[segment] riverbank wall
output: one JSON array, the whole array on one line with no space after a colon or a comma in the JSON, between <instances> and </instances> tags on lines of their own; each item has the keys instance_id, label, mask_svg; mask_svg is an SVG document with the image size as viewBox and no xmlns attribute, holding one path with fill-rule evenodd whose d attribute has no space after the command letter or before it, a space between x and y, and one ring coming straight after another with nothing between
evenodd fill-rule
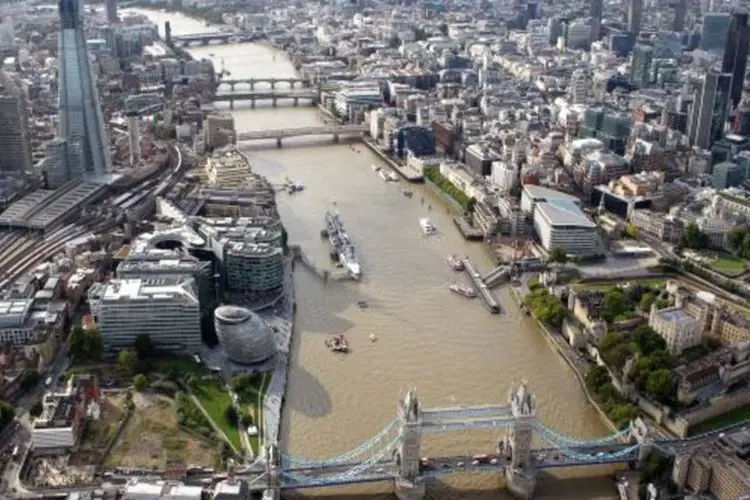
<instances>
[{"instance_id":1,"label":"riverbank wall","mask_svg":"<svg viewBox=\"0 0 750 500\"><path fill-rule=\"evenodd\" d=\"M381 150L373 140L367 136L363 136L362 139L363 143L381 159L385 162L403 178L412 183L420 183L425 180L423 176L411 166L401 164L397 162L392 158Z\"/></svg>"},{"instance_id":2,"label":"riverbank wall","mask_svg":"<svg viewBox=\"0 0 750 500\"><path fill-rule=\"evenodd\" d=\"M596 411L602 421L608 428L614 432L619 432L620 430L611 420L604 411L589 390L586 384L585 375L570 354L561 344L563 341L551 331L540 321L535 317L532 316L543 336L552 350L557 353L560 358L567 363L573 372L581 387L589 403ZM510 294L520 308L523 302L523 298L516 288L512 286L510 288Z\"/></svg>"}]
</instances>

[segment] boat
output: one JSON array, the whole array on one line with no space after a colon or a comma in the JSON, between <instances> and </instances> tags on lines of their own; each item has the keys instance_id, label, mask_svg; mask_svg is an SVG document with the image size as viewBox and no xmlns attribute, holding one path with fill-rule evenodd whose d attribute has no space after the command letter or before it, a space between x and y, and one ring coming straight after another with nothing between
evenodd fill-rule
<instances>
[{"instance_id":1,"label":"boat","mask_svg":"<svg viewBox=\"0 0 750 500\"><path fill-rule=\"evenodd\" d=\"M332 248L331 251L331 258L341 267L345 268L350 276L355 279L361 278L361 267L357 255L356 250L344 228L338 214L328 209L325 214L325 220L326 226L324 230L327 235ZM321 231L321 235L325 234Z\"/></svg>"},{"instance_id":2,"label":"boat","mask_svg":"<svg viewBox=\"0 0 750 500\"><path fill-rule=\"evenodd\" d=\"M361 309L364 309L368 307L368 303L365 301L360 301L359 300L358 305Z\"/></svg>"},{"instance_id":3,"label":"boat","mask_svg":"<svg viewBox=\"0 0 750 500\"><path fill-rule=\"evenodd\" d=\"M385 173L382 169L377 172L383 181L387 182L389 181L386 171Z\"/></svg>"},{"instance_id":4,"label":"boat","mask_svg":"<svg viewBox=\"0 0 750 500\"><path fill-rule=\"evenodd\" d=\"M338 335L326 340L325 344L331 351L335 352L348 353L349 351L349 346L348 342L343 335Z\"/></svg>"},{"instance_id":5,"label":"boat","mask_svg":"<svg viewBox=\"0 0 750 500\"><path fill-rule=\"evenodd\" d=\"M372 167L373 172L379 172L381 169L381 167L377 165L373 164L371 164L371 169Z\"/></svg>"},{"instance_id":6,"label":"boat","mask_svg":"<svg viewBox=\"0 0 750 500\"><path fill-rule=\"evenodd\" d=\"M375 342L377 339L374 333L372 333L369 335L369 339L371 342Z\"/></svg>"},{"instance_id":7,"label":"boat","mask_svg":"<svg viewBox=\"0 0 750 500\"><path fill-rule=\"evenodd\" d=\"M448 256L447 261L451 267L454 271L460 271L464 270L464 265L462 261L455 255L452 255Z\"/></svg>"},{"instance_id":8,"label":"boat","mask_svg":"<svg viewBox=\"0 0 750 500\"><path fill-rule=\"evenodd\" d=\"M408 190L404 190L403 192L404 196L408 198L412 198L413 196L413 192Z\"/></svg>"},{"instance_id":9,"label":"boat","mask_svg":"<svg viewBox=\"0 0 750 500\"><path fill-rule=\"evenodd\" d=\"M437 229L435 225L431 222L429 218L422 218L419 222L423 233L426 235L432 235L436 233Z\"/></svg>"},{"instance_id":10,"label":"boat","mask_svg":"<svg viewBox=\"0 0 750 500\"><path fill-rule=\"evenodd\" d=\"M399 178L398 179L398 175L391 171L387 171L389 172L386 172L386 181L389 182L398 182Z\"/></svg>"},{"instance_id":11,"label":"boat","mask_svg":"<svg viewBox=\"0 0 750 500\"><path fill-rule=\"evenodd\" d=\"M468 298L475 298L476 294L475 290L471 287L467 285L460 283L449 283L449 289L454 292Z\"/></svg>"},{"instance_id":12,"label":"boat","mask_svg":"<svg viewBox=\"0 0 750 500\"><path fill-rule=\"evenodd\" d=\"M356 253L354 245L348 244L341 249L339 253L339 262L345 267L352 278L358 280L361 276L361 268Z\"/></svg>"}]
</instances>

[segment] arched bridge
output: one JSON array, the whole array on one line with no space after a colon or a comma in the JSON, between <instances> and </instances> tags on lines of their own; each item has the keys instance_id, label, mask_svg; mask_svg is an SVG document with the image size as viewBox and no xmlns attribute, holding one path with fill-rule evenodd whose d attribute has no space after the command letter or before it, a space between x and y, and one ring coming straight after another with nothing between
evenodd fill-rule
<instances>
[{"instance_id":1,"label":"arched bridge","mask_svg":"<svg viewBox=\"0 0 750 500\"><path fill-rule=\"evenodd\" d=\"M255 489L265 489L272 498L282 489L297 489L380 481L394 481L398 498L417 500L423 497L425 478L467 471L494 471L504 474L508 490L522 498L531 498L534 491L537 471L546 468L577 467L621 463L642 463L655 447L668 454L675 454L715 438L715 433L688 439L654 439L647 425L639 418L619 432L598 439L582 439L563 434L545 425L536 415L531 396L522 383L515 391L511 391L508 405L496 405L444 408L422 408L414 392L409 392L399 405L397 417L386 425L375 435L346 453L324 459L308 459L280 453L275 446L267 446L265 463L251 468L243 474ZM499 431L497 440L486 450L477 450L477 455L466 455L425 458L421 449L423 435L494 428Z\"/></svg>"},{"instance_id":2,"label":"arched bridge","mask_svg":"<svg viewBox=\"0 0 750 500\"><path fill-rule=\"evenodd\" d=\"M336 143L341 135L361 135L369 131L369 126L365 125L351 124L346 125L333 125L293 128L272 130L265 130L240 133L237 137L238 142L242 141L265 140L276 139L279 149L282 145L283 138L310 136L318 136L325 135L332 136Z\"/></svg>"}]
</instances>

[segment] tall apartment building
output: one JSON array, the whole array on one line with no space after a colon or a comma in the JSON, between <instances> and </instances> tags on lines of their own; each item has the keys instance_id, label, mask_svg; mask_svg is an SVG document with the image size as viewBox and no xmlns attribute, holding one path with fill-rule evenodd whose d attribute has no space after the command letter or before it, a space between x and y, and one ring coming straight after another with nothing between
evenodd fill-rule
<instances>
[{"instance_id":1,"label":"tall apartment building","mask_svg":"<svg viewBox=\"0 0 750 500\"><path fill-rule=\"evenodd\" d=\"M22 173L32 171L32 161L28 116L25 98L21 90L8 74L0 69L0 171L4 173L13 172Z\"/></svg>"},{"instance_id":2,"label":"tall apartment building","mask_svg":"<svg viewBox=\"0 0 750 500\"><path fill-rule=\"evenodd\" d=\"M165 350L189 352L201 346L201 311L194 280L190 278L154 278L150 279L114 279L108 282L95 307L98 312L98 323L105 349L110 352L132 347L138 335L147 334L155 346Z\"/></svg>"}]
</instances>

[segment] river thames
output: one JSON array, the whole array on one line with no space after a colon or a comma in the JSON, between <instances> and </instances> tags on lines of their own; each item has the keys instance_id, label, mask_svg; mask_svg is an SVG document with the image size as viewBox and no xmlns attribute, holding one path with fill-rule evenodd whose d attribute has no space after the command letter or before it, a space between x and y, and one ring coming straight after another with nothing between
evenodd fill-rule
<instances>
[{"instance_id":1,"label":"river thames","mask_svg":"<svg viewBox=\"0 0 750 500\"><path fill-rule=\"evenodd\" d=\"M410 199L403 195L406 182L384 183L370 168L381 161L360 143L334 145L326 139L285 139L284 149L275 149L275 141L241 144L256 171L277 183L286 177L305 183L305 190L292 196L280 191L276 200L291 243L299 244L320 265L327 264L329 247L320 237L325 209L335 204L362 260L363 280L325 283L301 266L295 274L297 312L282 429L282 448L293 455L320 458L344 452L373 435L395 416L398 397L414 387L425 407L506 402L510 385L526 379L542 421L561 432L578 437L596 437L607 433L568 366L554 354L532 322L522 314L503 286L495 290L504 312L498 316L489 314L479 299L468 300L447 291L447 282L461 278L446 263L447 254L468 255L483 274L493 267L482 244L465 242L454 227L445 203L423 186L407 186L415 195ZM229 70L232 78L295 76L295 70L285 54L259 44L191 46L192 56L212 58L217 70ZM283 101L277 109L262 101L252 110L249 103L235 103L233 114L238 132L321 124L321 115L313 108L295 108ZM565 480L541 474L536 499L593 499L616 498L611 479L579 477L608 471L601 468L564 473ZM454 499L510 498L498 489L497 475L458 475L436 484L429 483L427 498ZM423 456L491 453L499 436L485 431L442 437L425 437ZM173 35L211 30L199 22L174 13L145 11L161 27L169 19ZM383 485L320 492L359 498L390 498L391 487ZM345 334L353 351L345 356L330 353L323 342L333 334ZM429 238L422 236L418 220L429 215L440 234ZM360 310L357 302L366 301L370 307Z\"/></svg>"}]
</instances>

